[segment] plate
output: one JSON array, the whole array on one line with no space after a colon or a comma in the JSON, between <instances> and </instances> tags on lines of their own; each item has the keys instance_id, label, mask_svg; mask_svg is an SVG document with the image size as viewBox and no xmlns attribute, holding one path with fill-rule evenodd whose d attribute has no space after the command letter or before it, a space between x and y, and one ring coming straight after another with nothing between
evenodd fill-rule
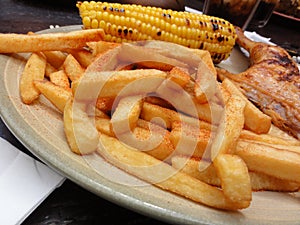
<instances>
[{"instance_id":1,"label":"plate","mask_svg":"<svg viewBox=\"0 0 300 225\"><path fill-rule=\"evenodd\" d=\"M300 218L300 193L295 194L268 192L258 192L253 194L253 200L249 208L236 212L217 210L188 200L150 185L131 186L109 179L107 173L116 180L135 180L135 178L114 167L106 162L98 155L88 156L91 161L95 161L100 170L96 169L82 157L72 153L67 144L63 131L62 115L45 99L41 96L40 101L33 105L28 106L21 103L18 88L20 75L24 67L27 54L13 54L9 55L0 55L0 101L0 111L3 120L14 135L34 154L45 163L77 184L103 198L134 211L172 224L214 224L223 225L227 224L234 225L247 224L251 225L262 224L299 224ZM248 67L248 60L239 50L235 49L228 60L224 61L221 65L236 73ZM80 25L63 27L42 31L43 33L50 32L65 32L80 29ZM104 174L98 171L105 171Z\"/></svg>"}]
</instances>

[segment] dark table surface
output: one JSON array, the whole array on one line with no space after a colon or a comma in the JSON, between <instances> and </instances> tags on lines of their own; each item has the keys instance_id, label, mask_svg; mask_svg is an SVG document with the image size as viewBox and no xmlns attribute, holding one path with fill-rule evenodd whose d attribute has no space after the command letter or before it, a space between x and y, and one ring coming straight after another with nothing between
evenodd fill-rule
<instances>
[{"instance_id":1,"label":"dark table surface","mask_svg":"<svg viewBox=\"0 0 300 225\"><path fill-rule=\"evenodd\" d=\"M52 225L57 224L121 224L126 225L141 224L145 225L166 224L151 218L147 217L121 207L114 203L109 202L85 190L70 180L66 180L61 187L57 188L24 222L25 225L42 224ZM27 33L29 30L34 32L39 30L48 29L50 25L56 25L63 26L68 25L81 24L81 20L75 6L76 0L46 0L42 1L38 0L0 0L0 33L6 33L10 32L19 33ZM274 14L266 27L255 30L257 33L270 38L275 43L282 46L291 48L295 51L300 51L300 22L284 18ZM10 132L0 119L0 135L27 154L32 155ZM188 0L186 4L191 7L201 9L201 4L196 0Z\"/></svg>"}]
</instances>

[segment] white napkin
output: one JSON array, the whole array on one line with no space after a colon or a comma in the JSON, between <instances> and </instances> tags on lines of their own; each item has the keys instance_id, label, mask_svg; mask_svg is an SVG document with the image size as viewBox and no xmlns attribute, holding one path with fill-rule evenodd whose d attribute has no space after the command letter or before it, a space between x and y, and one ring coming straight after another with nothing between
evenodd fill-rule
<instances>
[{"instance_id":1,"label":"white napkin","mask_svg":"<svg viewBox=\"0 0 300 225\"><path fill-rule=\"evenodd\" d=\"M4 139L0 138L0 224L11 225L22 223L29 214L51 193L54 189L62 184L65 178L54 171L45 165L25 154L16 148Z\"/></svg>"}]
</instances>

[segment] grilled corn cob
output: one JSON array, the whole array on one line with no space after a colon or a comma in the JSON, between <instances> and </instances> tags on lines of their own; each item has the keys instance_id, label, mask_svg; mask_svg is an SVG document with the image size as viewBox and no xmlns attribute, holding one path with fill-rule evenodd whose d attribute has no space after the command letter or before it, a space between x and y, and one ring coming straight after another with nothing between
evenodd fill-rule
<instances>
[{"instance_id":1,"label":"grilled corn cob","mask_svg":"<svg viewBox=\"0 0 300 225\"><path fill-rule=\"evenodd\" d=\"M78 2L76 6L78 7L80 16L81 16L84 29L102 28L105 33L105 40L115 42L150 40L156 40L167 41L183 45L188 47L208 50L211 54L214 63L220 62L228 57L235 43L236 35L234 26L226 20L220 18L204 15L175 11L154 7L131 4L108 3L106 2L85 1L83 2Z\"/></svg>"}]
</instances>

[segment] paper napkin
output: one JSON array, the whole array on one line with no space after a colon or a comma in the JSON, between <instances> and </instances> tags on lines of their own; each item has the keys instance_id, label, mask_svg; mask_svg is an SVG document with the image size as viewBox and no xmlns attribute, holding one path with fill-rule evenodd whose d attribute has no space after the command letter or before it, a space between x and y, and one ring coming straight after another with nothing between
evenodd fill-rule
<instances>
[{"instance_id":1,"label":"paper napkin","mask_svg":"<svg viewBox=\"0 0 300 225\"><path fill-rule=\"evenodd\" d=\"M11 225L22 223L29 214L51 193L54 189L62 184L65 178L45 165L22 152L1 137L0 139L0 224Z\"/></svg>"}]
</instances>

